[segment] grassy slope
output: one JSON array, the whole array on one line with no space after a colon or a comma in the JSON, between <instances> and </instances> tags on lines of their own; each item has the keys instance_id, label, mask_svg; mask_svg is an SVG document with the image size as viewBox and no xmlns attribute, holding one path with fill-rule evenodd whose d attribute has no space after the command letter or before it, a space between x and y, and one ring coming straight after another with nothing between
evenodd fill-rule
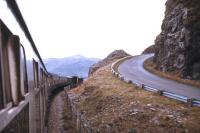
<instances>
[{"instance_id":1,"label":"grassy slope","mask_svg":"<svg viewBox=\"0 0 200 133\"><path fill-rule=\"evenodd\" d=\"M79 109L83 114L90 122L92 126L100 130L100 132L127 132L131 130L135 130L138 132L153 132L151 133L160 132L164 133L173 132L200 132L200 108L196 107L189 108L184 104L174 100L163 97L157 95L135 87L135 86L125 83L121 81L117 78L112 75L110 71L110 66L108 66L101 68L97 71L86 81L81 86L70 91L69 93L74 96L74 100L77 105Z\"/></svg>"}]
</instances>

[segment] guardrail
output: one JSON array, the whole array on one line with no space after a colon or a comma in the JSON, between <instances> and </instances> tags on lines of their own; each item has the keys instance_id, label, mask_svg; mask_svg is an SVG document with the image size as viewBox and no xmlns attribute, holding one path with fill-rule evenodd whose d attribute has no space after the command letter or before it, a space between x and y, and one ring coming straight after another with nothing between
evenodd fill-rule
<instances>
[{"instance_id":1,"label":"guardrail","mask_svg":"<svg viewBox=\"0 0 200 133\"><path fill-rule=\"evenodd\" d=\"M190 106L192 106L192 105L200 107L200 100L199 100L192 98L188 98L188 97L177 94L163 90L161 90L157 88L152 87L148 85L143 84L138 82L127 79L116 70L115 70L116 65L119 65L119 63L131 57L129 56L118 60L113 63L112 62L111 69L112 74L119 78L121 80L126 82L130 84L133 84L140 88L145 89L145 90L157 93L162 96L166 96L166 97L170 98L186 103Z\"/></svg>"}]
</instances>

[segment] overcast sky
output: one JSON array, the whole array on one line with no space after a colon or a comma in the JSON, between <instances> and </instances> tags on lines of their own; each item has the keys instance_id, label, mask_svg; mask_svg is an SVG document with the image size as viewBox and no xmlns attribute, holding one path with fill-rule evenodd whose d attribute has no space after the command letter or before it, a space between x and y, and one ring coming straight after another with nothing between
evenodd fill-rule
<instances>
[{"instance_id":1,"label":"overcast sky","mask_svg":"<svg viewBox=\"0 0 200 133\"><path fill-rule=\"evenodd\" d=\"M116 49L123 49L133 55L140 54L145 48L154 43L155 37L160 33L161 29L160 29L162 21L164 17L165 3L166 0L98 0L17 0L20 9L26 22L42 58L48 58L55 57L57 58L80 54L89 57L94 57L103 58Z\"/></svg>"}]
</instances>

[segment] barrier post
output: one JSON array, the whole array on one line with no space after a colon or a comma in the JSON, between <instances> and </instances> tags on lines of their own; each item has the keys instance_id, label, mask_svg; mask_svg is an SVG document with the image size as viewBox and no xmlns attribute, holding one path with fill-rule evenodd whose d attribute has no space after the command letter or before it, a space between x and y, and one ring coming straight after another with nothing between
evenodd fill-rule
<instances>
[{"instance_id":1,"label":"barrier post","mask_svg":"<svg viewBox=\"0 0 200 133\"><path fill-rule=\"evenodd\" d=\"M124 77L122 76L120 76L120 80L123 81L124 81Z\"/></svg>"},{"instance_id":2,"label":"barrier post","mask_svg":"<svg viewBox=\"0 0 200 133\"><path fill-rule=\"evenodd\" d=\"M143 85L142 83L141 88L144 89L144 84Z\"/></svg>"},{"instance_id":3,"label":"barrier post","mask_svg":"<svg viewBox=\"0 0 200 133\"><path fill-rule=\"evenodd\" d=\"M130 80L128 80L128 84L132 84L132 81Z\"/></svg>"},{"instance_id":4,"label":"barrier post","mask_svg":"<svg viewBox=\"0 0 200 133\"><path fill-rule=\"evenodd\" d=\"M193 103L194 98L193 100L193 98L188 98L187 101L187 105L190 107L192 107Z\"/></svg>"},{"instance_id":5,"label":"barrier post","mask_svg":"<svg viewBox=\"0 0 200 133\"><path fill-rule=\"evenodd\" d=\"M157 92L161 97L163 94L163 90L158 90Z\"/></svg>"}]
</instances>

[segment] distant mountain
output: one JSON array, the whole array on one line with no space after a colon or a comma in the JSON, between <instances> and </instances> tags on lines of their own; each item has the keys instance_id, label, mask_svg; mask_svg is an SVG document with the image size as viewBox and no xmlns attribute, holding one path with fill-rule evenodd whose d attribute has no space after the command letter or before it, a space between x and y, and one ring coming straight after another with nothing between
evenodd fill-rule
<instances>
[{"instance_id":1,"label":"distant mountain","mask_svg":"<svg viewBox=\"0 0 200 133\"><path fill-rule=\"evenodd\" d=\"M43 60L46 67L49 72L57 74L64 76L79 76L84 78L88 77L88 75L89 67L94 64L98 62L101 59L93 58L89 58L79 55L74 55L76 56L72 56L64 58L53 58L45 59Z\"/></svg>"}]
</instances>

